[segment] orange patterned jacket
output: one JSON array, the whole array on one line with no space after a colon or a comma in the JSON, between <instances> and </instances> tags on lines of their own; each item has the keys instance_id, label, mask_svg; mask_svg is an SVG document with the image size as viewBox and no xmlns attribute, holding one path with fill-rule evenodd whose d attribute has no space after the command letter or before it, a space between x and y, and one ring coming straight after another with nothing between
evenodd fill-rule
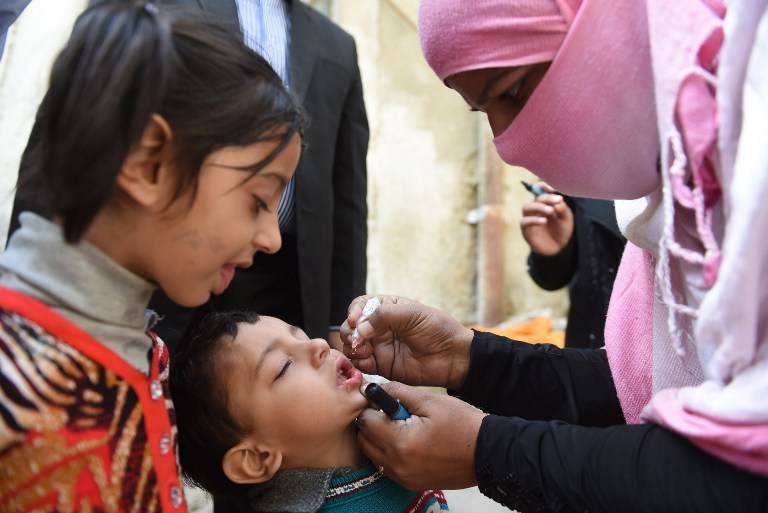
<instances>
[{"instance_id":1,"label":"orange patterned jacket","mask_svg":"<svg viewBox=\"0 0 768 513\"><path fill-rule=\"evenodd\" d=\"M154 337L150 375L143 374L85 332L43 304L23 294L0 287L0 513L13 512L163 512L167 513L186 512L176 458L176 436L172 403L168 394L168 352L161 340Z\"/></svg>"}]
</instances>

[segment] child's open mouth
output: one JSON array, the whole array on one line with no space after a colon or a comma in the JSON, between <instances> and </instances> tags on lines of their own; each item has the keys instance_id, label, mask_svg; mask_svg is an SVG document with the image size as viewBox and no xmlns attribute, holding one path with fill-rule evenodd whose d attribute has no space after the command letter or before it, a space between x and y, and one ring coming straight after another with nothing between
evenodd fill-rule
<instances>
[{"instance_id":1,"label":"child's open mouth","mask_svg":"<svg viewBox=\"0 0 768 513\"><path fill-rule=\"evenodd\" d=\"M350 386L358 387L362 382L362 373L352 365L348 359L344 357L339 357L336 362L337 378L337 386L344 387Z\"/></svg>"}]
</instances>

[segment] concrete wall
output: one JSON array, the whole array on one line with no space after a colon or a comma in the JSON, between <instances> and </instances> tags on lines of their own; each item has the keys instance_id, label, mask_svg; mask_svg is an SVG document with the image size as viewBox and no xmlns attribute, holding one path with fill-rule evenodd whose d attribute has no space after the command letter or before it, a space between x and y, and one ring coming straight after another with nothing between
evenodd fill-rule
<instances>
[{"instance_id":1,"label":"concrete wall","mask_svg":"<svg viewBox=\"0 0 768 513\"><path fill-rule=\"evenodd\" d=\"M488 144L478 135L485 116L471 113L459 96L442 85L423 61L415 28L418 0L317 0L312 3L353 34L357 42L372 135L369 157L369 292L403 294L445 309L467 323L477 322L477 226L466 221L470 212L477 207L477 170L480 145ZM0 66L0 178L0 242L4 241L20 157L28 136L37 106L45 91L51 63L67 37L77 13L84 8L86 0L34 0L12 28ZM503 212L506 223L504 242L505 317L550 307L561 315L566 305L565 294L541 292L526 275L525 260L528 251L518 229L520 206L531 197L519 184L520 177L530 176L523 170L507 168L504 174Z\"/></svg>"},{"instance_id":2,"label":"concrete wall","mask_svg":"<svg viewBox=\"0 0 768 513\"><path fill-rule=\"evenodd\" d=\"M406 295L455 312L468 319L474 307L474 228L463 219L474 206L475 120L464 105L440 83L418 57L418 42L412 22L387 2L334 2L332 14L357 38L372 137L369 155L369 291Z\"/></svg>"}]
</instances>

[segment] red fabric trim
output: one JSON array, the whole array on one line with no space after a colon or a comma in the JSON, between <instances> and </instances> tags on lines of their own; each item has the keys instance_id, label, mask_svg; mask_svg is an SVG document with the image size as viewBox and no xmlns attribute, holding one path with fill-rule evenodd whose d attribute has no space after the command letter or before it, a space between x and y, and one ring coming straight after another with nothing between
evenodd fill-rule
<instances>
[{"instance_id":1,"label":"red fabric trim","mask_svg":"<svg viewBox=\"0 0 768 513\"><path fill-rule=\"evenodd\" d=\"M55 337L65 342L86 356L115 372L127 382L138 396L143 412L143 418L158 484L158 490L163 511L186 513L186 500L178 509L171 506L170 491L172 486L177 486L181 491L181 486L173 446L167 455L160 455L160 440L164 433L172 436L171 424L165 402L171 398L164 397L153 401L150 394L150 382L159 376L148 377L127 363L124 359L73 323L59 314L43 303L22 293L0 286L0 308L16 313L37 324ZM157 353L155 348L153 352L153 361L152 370L157 374Z\"/></svg>"},{"instance_id":2,"label":"red fabric trim","mask_svg":"<svg viewBox=\"0 0 768 513\"><path fill-rule=\"evenodd\" d=\"M87 356L113 370L123 377L133 386L148 378L129 364L121 357L99 342L89 334L73 323L59 314L43 303L27 295L4 287L0 287L0 307L21 315L39 325L52 335L66 342Z\"/></svg>"},{"instance_id":3,"label":"red fabric trim","mask_svg":"<svg viewBox=\"0 0 768 513\"><path fill-rule=\"evenodd\" d=\"M404 511L404 513L421 513L424 507L430 500L434 498L438 504L448 504L441 490L426 490L419 495Z\"/></svg>"}]
</instances>

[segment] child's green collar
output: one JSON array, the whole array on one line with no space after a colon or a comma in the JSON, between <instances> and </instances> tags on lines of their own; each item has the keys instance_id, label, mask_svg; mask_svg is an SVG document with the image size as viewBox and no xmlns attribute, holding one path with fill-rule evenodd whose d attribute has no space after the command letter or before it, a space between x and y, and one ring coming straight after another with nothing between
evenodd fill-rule
<instances>
[{"instance_id":1,"label":"child's green collar","mask_svg":"<svg viewBox=\"0 0 768 513\"><path fill-rule=\"evenodd\" d=\"M333 488L371 476L377 475L377 470L371 464L357 471L350 468L310 469L300 469L279 471L269 482L259 485L254 485L247 493L247 498L251 511L259 513L314 513L320 509L325 501L328 493Z\"/></svg>"}]
</instances>

